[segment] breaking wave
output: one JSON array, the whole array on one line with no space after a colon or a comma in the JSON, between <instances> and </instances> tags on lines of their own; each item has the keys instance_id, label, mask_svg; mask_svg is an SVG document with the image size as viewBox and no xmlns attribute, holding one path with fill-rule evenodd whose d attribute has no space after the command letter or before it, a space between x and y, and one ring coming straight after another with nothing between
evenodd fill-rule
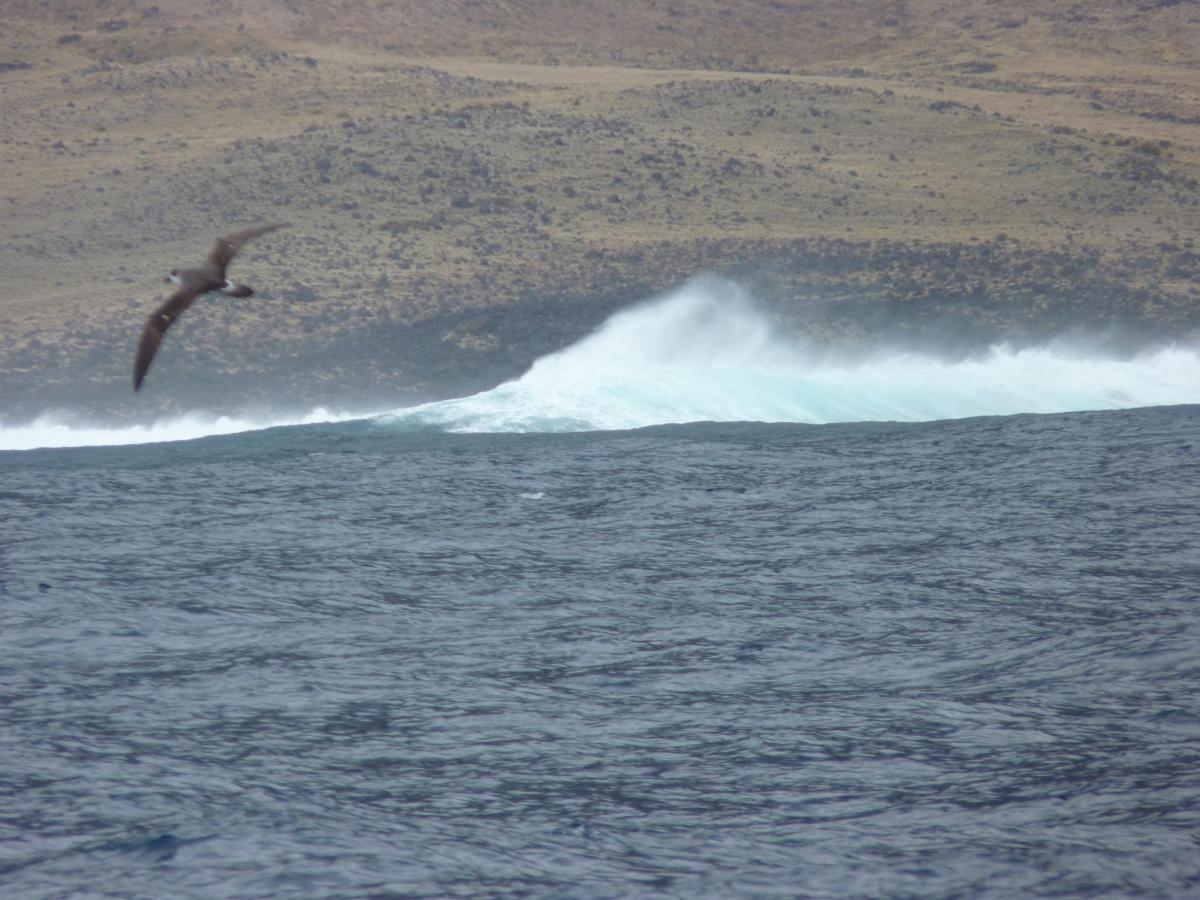
<instances>
[{"instance_id":1,"label":"breaking wave","mask_svg":"<svg viewBox=\"0 0 1200 900\"><path fill-rule=\"evenodd\" d=\"M190 440L203 437L257 431L279 426L327 423L362 417L333 414L318 408L306 415L278 419L268 418L254 419L237 417L194 414L165 418L154 423L112 427L78 423L60 414L46 413L27 425L0 427L0 450L125 445Z\"/></svg>"},{"instance_id":2,"label":"breaking wave","mask_svg":"<svg viewBox=\"0 0 1200 900\"><path fill-rule=\"evenodd\" d=\"M1200 349L1172 346L1123 360L1053 344L1020 350L1000 345L974 358L952 361L918 353L881 350L868 356L844 358L801 340L782 337L735 283L706 277L665 296L615 314L594 333L562 351L538 359L524 376L475 395L396 410L374 418L383 426L463 432L549 432L628 429L663 424L714 421L790 422L815 424L861 421L918 421L1024 413L1050 413L1200 403ZM49 414L28 425L0 428L0 449L110 445L182 440L290 425L340 422L364 417L318 409L306 415L275 419L189 415L128 427L83 426Z\"/></svg>"},{"instance_id":3,"label":"breaking wave","mask_svg":"<svg viewBox=\"0 0 1200 900\"><path fill-rule=\"evenodd\" d=\"M737 286L719 279L700 279L667 296L613 315L597 332L564 350L539 359L524 376L477 395L395 411L385 421L467 432L531 432L626 429L660 424L711 421L825 423L859 421L922 421L992 415L1114 409L1200 402L1200 355L1193 349L1167 348L1128 359L1105 358L1055 346L1021 349L998 346L979 357L954 362L909 352L878 352L866 358L846 359L780 337Z\"/></svg>"}]
</instances>

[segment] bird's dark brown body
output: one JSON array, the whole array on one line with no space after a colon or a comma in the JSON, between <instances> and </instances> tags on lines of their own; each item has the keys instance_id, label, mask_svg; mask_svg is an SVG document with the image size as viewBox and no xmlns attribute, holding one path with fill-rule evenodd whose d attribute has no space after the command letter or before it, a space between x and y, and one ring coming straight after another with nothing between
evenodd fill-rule
<instances>
[{"instance_id":1,"label":"bird's dark brown body","mask_svg":"<svg viewBox=\"0 0 1200 900\"><path fill-rule=\"evenodd\" d=\"M276 223L242 230L219 239L210 255L201 266L192 269L172 271L166 280L180 286L178 290L148 317L136 355L133 376L134 391L139 390L167 330L198 296L216 291L229 296L243 298L253 295L253 289L245 285L235 284L226 278L226 268L242 245L251 239L286 226L290 223Z\"/></svg>"}]
</instances>

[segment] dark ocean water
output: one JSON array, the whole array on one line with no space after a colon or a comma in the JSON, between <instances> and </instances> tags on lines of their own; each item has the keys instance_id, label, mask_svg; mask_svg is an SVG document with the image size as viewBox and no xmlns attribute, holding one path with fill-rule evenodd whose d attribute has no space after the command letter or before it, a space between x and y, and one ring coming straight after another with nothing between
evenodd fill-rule
<instances>
[{"instance_id":1,"label":"dark ocean water","mask_svg":"<svg viewBox=\"0 0 1200 900\"><path fill-rule=\"evenodd\" d=\"M711 424L569 434L450 434L379 421L288 427L177 443L0 453L0 893L3 897L766 896L866 897L1197 896L1200 878L1200 406L1172 407L899 424Z\"/></svg>"}]
</instances>

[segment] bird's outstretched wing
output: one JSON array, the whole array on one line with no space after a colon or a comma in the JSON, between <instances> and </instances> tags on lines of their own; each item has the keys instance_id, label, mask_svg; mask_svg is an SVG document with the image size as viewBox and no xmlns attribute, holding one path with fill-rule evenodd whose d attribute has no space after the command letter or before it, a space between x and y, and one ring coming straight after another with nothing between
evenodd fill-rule
<instances>
[{"instance_id":1,"label":"bird's outstretched wing","mask_svg":"<svg viewBox=\"0 0 1200 900\"><path fill-rule=\"evenodd\" d=\"M225 278L225 269L243 244L256 237L281 228L288 227L291 223L276 223L268 225L253 227L235 232L218 239L214 248L208 258L208 262L215 267L221 278Z\"/></svg>"},{"instance_id":2,"label":"bird's outstretched wing","mask_svg":"<svg viewBox=\"0 0 1200 900\"><path fill-rule=\"evenodd\" d=\"M203 292L200 285L184 285L148 317L142 334L135 361L133 377L133 384L135 392L139 389L168 328L190 305L199 294Z\"/></svg>"}]
</instances>

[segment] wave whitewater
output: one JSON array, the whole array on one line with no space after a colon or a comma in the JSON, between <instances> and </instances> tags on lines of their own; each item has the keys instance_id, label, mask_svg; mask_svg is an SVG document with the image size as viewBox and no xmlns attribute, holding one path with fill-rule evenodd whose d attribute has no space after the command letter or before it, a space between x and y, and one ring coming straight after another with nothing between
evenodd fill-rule
<instances>
[{"instance_id":1,"label":"wave whitewater","mask_svg":"<svg viewBox=\"0 0 1200 900\"><path fill-rule=\"evenodd\" d=\"M264 430L278 426L320 424L362 418L358 416L333 414L321 408L304 415L285 418L250 418L194 414L165 418L149 424L114 427L75 423L55 413L44 414L28 425L0 427L0 450L25 450L29 449L124 445L193 440L198 438Z\"/></svg>"},{"instance_id":2,"label":"wave whitewater","mask_svg":"<svg viewBox=\"0 0 1200 900\"><path fill-rule=\"evenodd\" d=\"M1168 347L1127 359L1113 359L1056 345L1023 349L998 346L976 358L952 362L921 354L880 351L864 359L842 359L801 341L781 338L736 283L703 277L670 294L617 313L590 336L565 349L538 359L524 376L475 395L396 410L374 417L383 426L464 432L546 432L612 430L701 421L751 421L819 424L860 421L918 421L1026 413L1050 413L1200 403L1200 348ZM26 426L0 428L0 449L110 445L183 440L290 425L329 423L364 418L317 409L306 415L277 419L182 416L147 425L112 428L75 425L49 414Z\"/></svg>"},{"instance_id":3,"label":"wave whitewater","mask_svg":"<svg viewBox=\"0 0 1200 900\"><path fill-rule=\"evenodd\" d=\"M721 279L700 279L665 297L615 314L595 333L563 351L539 359L524 376L477 395L397 411L385 420L465 432L529 432L626 429L661 424L706 421L752 421L820 424L857 421L925 421L976 416L1114 409L1200 402L1200 353L1193 349L1167 348L1126 360L1089 356L1059 346L1019 349L997 346L979 358L951 362L920 354L881 351L865 359L840 360L813 347L780 338L739 287Z\"/></svg>"}]
</instances>

